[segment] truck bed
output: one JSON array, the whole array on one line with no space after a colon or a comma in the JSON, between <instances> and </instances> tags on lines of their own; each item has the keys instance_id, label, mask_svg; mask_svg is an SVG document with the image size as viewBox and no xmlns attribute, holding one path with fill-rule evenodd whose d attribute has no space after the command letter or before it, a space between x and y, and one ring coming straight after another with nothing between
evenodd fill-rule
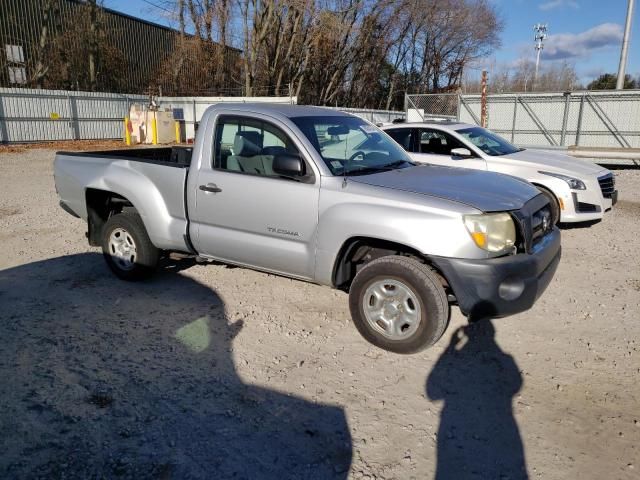
<instances>
[{"instance_id":1,"label":"truck bed","mask_svg":"<svg viewBox=\"0 0 640 480\"><path fill-rule=\"evenodd\" d=\"M189 167L193 148L191 147L174 146L170 147L161 147L133 148L117 150L92 151L78 152L69 152L63 151L57 152L57 155L113 159L119 159L149 163L151 163L179 168Z\"/></svg>"},{"instance_id":2,"label":"truck bed","mask_svg":"<svg viewBox=\"0 0 640 480\"><path fill-rule=\"evenodd\" d=\"M192 148L188 147L161 147L83 152L58 152L54 164L54 175L56 187L63 208L86 220L87 216L86 200L88 191L102 191L114 193L126 199L137 209L143 220L150 238L158 248L179 251L187 251L188 226L185 196L185 188L188 175Z\"/></svg>"}]
</instances>

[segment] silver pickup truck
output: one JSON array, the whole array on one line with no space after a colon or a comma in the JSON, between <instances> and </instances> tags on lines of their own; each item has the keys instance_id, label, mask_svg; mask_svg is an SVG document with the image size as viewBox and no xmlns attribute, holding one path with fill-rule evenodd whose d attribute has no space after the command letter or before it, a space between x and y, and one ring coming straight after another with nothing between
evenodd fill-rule
<instances>
[{"instance_id":1,"label":"silver pickup truck","mask_svg":"<svg viewBox=\"0 0 640 480\"><path fill-rule=\"evenodd\" d=\"M399 353L413 353L435 343L445 331L453 304L471 318L507 316L530 308L548 285L560 260L560 233L553 225L548 200L527 182L502 174L412 163L405 151L383 132L360 118L325 108L258 104L221 104L210 107L203 116L193 150L179 147L82 153L58 152L55 161L55 182L61 205L70 214L87 220L89 245L101 246L108 265L120 279L135 280L150 276L162 255L177 252L326 285L348 292L351 315L360 333L374 345Z\"/></svg>"}]
</instances>

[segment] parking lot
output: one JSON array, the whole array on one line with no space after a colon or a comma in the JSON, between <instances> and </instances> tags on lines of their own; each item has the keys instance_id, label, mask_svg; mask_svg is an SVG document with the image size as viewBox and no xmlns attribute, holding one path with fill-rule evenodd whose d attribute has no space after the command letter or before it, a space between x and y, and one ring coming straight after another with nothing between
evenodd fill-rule
<instances>
[{"instance_id":1,"label":"parking lot","mask_svg":"<svg viewBox=\"0 0 640 480\"><path fill-rule=\"evenodd\" d=\"M218 265L168 264L154 280L135 284L118 281L108 270L98 249L86 245L85 223L60 210L52 178L53 150L0 151L0 396L0 473L3 478L318 478L432 479L437 467L442 478L632 479L640 472L640 170L616 170L619 202L600 224L562 229L563 259L549 288L533 309L518 316L470 325L455 307L446 334L435 347L416 355L400 357L367 344L351 324L346 293L266 274ZM458 440L455 450L439 448L441 439ZM509 457L507 470L496 471L496 459Z\"/></svg>"}]
</instances>

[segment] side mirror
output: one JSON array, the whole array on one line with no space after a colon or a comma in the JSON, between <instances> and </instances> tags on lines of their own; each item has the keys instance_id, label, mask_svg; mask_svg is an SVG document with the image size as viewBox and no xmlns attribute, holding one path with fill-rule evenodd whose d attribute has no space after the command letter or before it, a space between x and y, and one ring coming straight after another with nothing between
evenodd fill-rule
<instances>
[{"instance_id":1,"label":"side mirror","mask_svg":"<svg viewBox=\"0 0 640 480\"><path fill-rule=\"evenodd\" d=\"M452 157L463 158L470 158L474 156L470 150L466 148L455 148L450 151Z\"/></svg>"},{"instance_id":2,"label":"side mirror","mask_svg":"<svg viewBox=\"0 0 640 480\"><path fill-rule=\"evenodd\" d=\"M305 175L305 164L298 154L284 153L275 156L273 160L272 168L275 173L282 176L291 177L297 177Z\"/></svg>"}]
</instances>

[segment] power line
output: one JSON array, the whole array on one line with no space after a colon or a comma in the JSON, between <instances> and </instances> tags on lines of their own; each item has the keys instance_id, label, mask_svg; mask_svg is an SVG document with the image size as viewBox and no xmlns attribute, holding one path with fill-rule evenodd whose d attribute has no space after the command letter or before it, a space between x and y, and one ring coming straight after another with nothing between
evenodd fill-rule
<instances>
[{"instance_id":1,"label":"power line","mask_svg":"<svg viewBox=\"0 0 640 480\"><path fill-rule=\"evenodd\" d=\"M143 0L141 1L149 5L162 10L168 13L173 14L174 12L160 5L154 3L148 0Z\"/></svg>"}]
</instances>

